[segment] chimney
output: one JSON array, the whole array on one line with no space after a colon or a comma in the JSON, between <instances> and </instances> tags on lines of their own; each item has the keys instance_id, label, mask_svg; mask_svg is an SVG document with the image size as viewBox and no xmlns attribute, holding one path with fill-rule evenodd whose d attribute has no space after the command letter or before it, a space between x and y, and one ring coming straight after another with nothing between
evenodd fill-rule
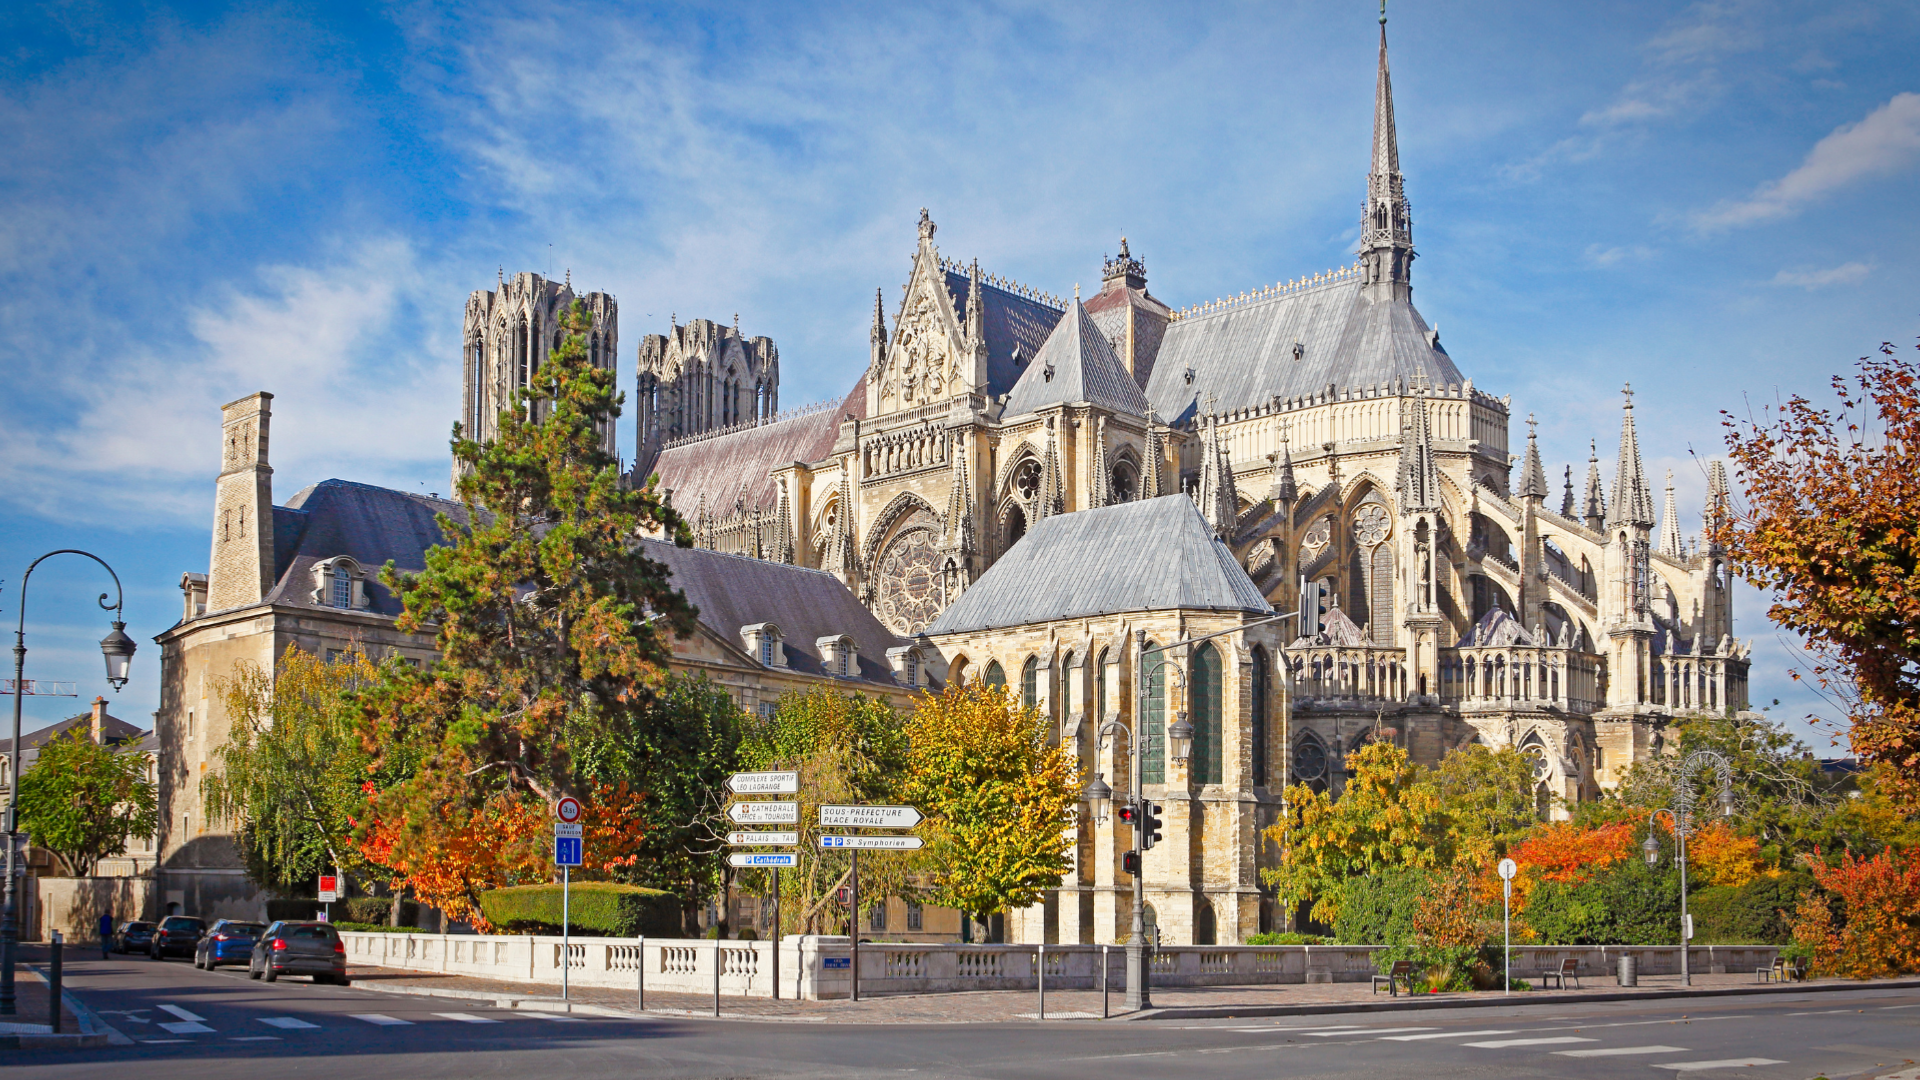
<instances>
[{"instance_id":1,"label":"chimney","mask_svg":"<svg viewBox=\"0 0 1920 1080\"><path fill-rule=\"evenodd\" d=\"M92 702L91 721L91 736L94 743L98 745L105 745L104 720L106 716L107 701L103 696L99 696Z\"/></svg>"}]
</instances>

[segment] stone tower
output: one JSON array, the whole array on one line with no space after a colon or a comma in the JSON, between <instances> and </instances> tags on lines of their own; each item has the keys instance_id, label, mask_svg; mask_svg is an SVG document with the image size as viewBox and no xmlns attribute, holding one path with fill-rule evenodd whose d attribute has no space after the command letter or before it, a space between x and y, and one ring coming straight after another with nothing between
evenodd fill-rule
<instances>
[{"instance_id":1,"label":"stone tower","mask_svg":"<svg viewBox=\"0 0 1920 1080\"><path fill-rule=\"evenodd\" d=\"M216 482L216 501L206 606L211 612L260 602L274 583L274 553L271 468L267 457L272 394L261 391L225 405L222 409L223 466Z\"/></svg>"},{"instance_id":2,"label":"stone tower","mask_svg":"<svg viewBox=\"0 0 1920 1080\"><path fill-rule=\"evenodd\" d=\"M638 472L644 477L661 447L668 442L731 428L756 425L778 412L779 355L773 339L763 336L748 338L741 333L737 316L732 326L700 318L683 325L671 318L668 335L650 334L642 338L637 357L637 400L634 407Z\"/></svg>"}]
</instances>

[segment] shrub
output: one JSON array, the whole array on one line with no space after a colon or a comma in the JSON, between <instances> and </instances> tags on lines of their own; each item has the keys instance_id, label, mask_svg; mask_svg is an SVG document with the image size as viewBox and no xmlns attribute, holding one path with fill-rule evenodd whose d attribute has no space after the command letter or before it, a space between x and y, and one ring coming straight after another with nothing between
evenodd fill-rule
<instances>
[{"instance_id":1,"label":"shrub","mask_svg":"<svg viewBox=\"0 0 1920 1080\"><path fill-rule=\"evenodd\" d=\"M303 921L316 919L322 910L330 910L330 917L335 923L376 924L385 929L391 918L392 898L353 897L326 905L312 898L284 898L267 900L266 913L269 922L284 920ZM420 905L410 901L402 901L401 921L404 928L413 928L419 919Z\"/></svg>"},{"instance_id":2,"label":"shrub","mask_svg":"<svg viewBox=\"0 0 1920 1080\"><path fill-rule=\"evenodd\" d=\"M1679 936L1679 879L1670 863L1649 868L1642 859L1627 859L1612 863L1587 880L1578 883L1544 882L1533 889L1522 917L1542 945L1648 945L1677 943Z\"/></svg>"},{"instance_id":3,"label":"shrub","mask_svg":"<svg viewBox=\"0 0 1920 1080\"><path fill-rule=\"evenodd\" d=\"M414 926L393 926L383 923L339 922L333 924L336 929L343 931L399 933L420 933L425 932Z\"/></svg>"},{"instance_id":4,"label":"shrub","mask_svg":"<svg viewBox=\"0 0 1920 1080\"><path fill-rule=\"evenodd\" d=\"M1808 893L1797 907L1793 936L1796 943L1812 953L1815 973L1861 979L1885 977L1920 970L1920 854L1883 852L1869 859L1845 852L1837 866L1829 867L1818 861L1808 863L1814 878L1826 896Z\"/></svg>"},{"instance_id":5,"label":"shrub","mask_svg":"<svg viewBox=\"0 0 1920 1080\"><path fill-rule=\"evenodd\" d=\"M682 932L679 898L664 891L608 882L583 882L572 885L566 920L573 932L612 937L677 937ZM494 889L482 894L480 908L489 923L508 933L542 933L558 929L562 922L562 885L544 884Z\"/></svg>"},{"instance_id":6,"label":"shrub","mask_svg":"<svg viewBox=\"0 0 1920 1080\"><path fill-rule=\"evenodd\" d=\"M1335 922L1335 941L1342 944L1390 945L1410 941L1413 935L1413 917L1419 901L1431 888L1435 876L1426 870L1402 869L1348 880L1342 887L1339 912Z\"/></svg>"},{"instance_id":7,"label":"shrub","mask_svg":"<svg viewBox=\"0 0 1920 1080\"><path fill-rule=\"evenodd\" d=\"M1718 886L1701 890L1689 896L1689 910L1696 922L1696 944L1785 944L1791 940L1791 919L1802 894L1814 887L1813 877L1800 873L1780 873L1756 877L1739 887Z\"/></svg>"},{"instance_id":8,"label":"shrub","mask_svg":"<svg viewBox=\"0 0 1920 1080\"><path fill-rule=\"evenodd\" d=\"M1246 944L1257 946L1306 945L1331 944L1331 939L1320 935L1286 932L1269 932L1251 935L1246 940Z\"/></svg>"}]
</instances>

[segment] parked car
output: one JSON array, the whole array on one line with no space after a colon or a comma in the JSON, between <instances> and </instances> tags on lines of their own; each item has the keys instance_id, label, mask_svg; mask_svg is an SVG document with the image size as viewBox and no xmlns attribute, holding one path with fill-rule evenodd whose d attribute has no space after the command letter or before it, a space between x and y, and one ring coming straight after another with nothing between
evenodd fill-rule
<instances>
[{"instance_id":1,"label":"parked car","mask_svg":"<svg viewBox=\"0 0 1920 1080\"><path fill-rule=\"evenodd\" d=\"M150 947L155 929L153 922L134 920L124 922L115 933L113 941L113 951L122 954L147 951Z\"/></svg>"},{"instance_id":2,"label":"parked car","mask_svg":"<svg viewBox=\"0 0 1920 1080\"><path fill-rule=\"evenodd\" d=\"M160 960L169 955L193 956L198 942L204 933L206 925L201 918L185 916L169 916L162 921L152 934L148 951L150 959Z\"/></svg>"},{"instance_id":3,"label":"parked car","mask_svg":"<svg viewBox=\"0 0 1920 1080\"><path fill-rule=\"evenodd\" d=\"M194 961L196 967L211 970L223 964L235 964L249 962L252 947L265 927L261 923L222 919L214 923L196 945Z\"/></svg>"},{"instance_id":4,"label":"parked car","mask_svg":"<svg viewBox=\"0 0 1920 1080\"><path fill-rule=\"evenodd\" d=\"M349 985L344 944L336 929L324 921L281 921L271 925L254 943L249 960L249 977L271 982L284 974L309 974L315 982Z\"/></svg>"}]
</instances>

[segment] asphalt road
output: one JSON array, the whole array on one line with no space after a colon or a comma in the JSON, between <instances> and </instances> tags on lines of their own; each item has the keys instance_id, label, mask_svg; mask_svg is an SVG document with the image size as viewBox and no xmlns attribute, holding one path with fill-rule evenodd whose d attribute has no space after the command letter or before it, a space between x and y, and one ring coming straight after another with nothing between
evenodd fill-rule
<instances>
[{"instance_id":1,"label":"asphalt road","mask_svg":"<svg viewBox=\"0 0 1920 1080\"><path fill-rule=\"evenodd\" d=\"M253 983L240 968L201 973L184 961L96 960L81 955L68 963L67 983L103 1020L137 1041L133 1046L71 1051L0 1052L0 1062L24 1077L174 1080L307 1076L360 1080L641 1078L946 1076L1018 1080L1046 1077L1211 1078L1338 1077L1368 1078L1497 1077L1750 1077L1758 1080L1920 1075L1920 990L1882 989L1680 1001L1534 1005L1479 1009L1198 1022L1087 1022L897 1026L717 1021L705 1019L564 1017L492 1008L475 1002L314 985L303 979Z\"/></svg>"}]
</instances>

